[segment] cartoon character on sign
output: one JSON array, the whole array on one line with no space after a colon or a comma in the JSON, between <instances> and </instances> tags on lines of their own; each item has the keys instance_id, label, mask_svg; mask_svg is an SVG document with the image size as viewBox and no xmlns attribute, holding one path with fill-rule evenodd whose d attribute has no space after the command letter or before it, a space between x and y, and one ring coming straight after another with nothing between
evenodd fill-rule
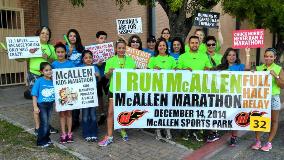
<instances>
[{"instance_id":1,"label":"cartoon character on sign","mask_svg":"<svg viewBox=\"0 0 284 160\"><path fill-rule=\"evenodd\" d=\"M239 126L243 127L247 127L250 123L250 116L258 116L262 117L264 114L268 114L265 112L253 111L248 113L246 112L242 112L238 113L235 117L235 123Z\"/></svg>"},{"instance_id":2,"label":"cartoon character on sign","mask_svg":"<svg viewBox=\"0 0 284 160\"><path fill-rule=\"evenodd\" d=\"M130 112L121 112L118 116L117 120L120 125L125 126L129 126L135 121L142 117L144 114L148 112L149 111L143 110L145 111L138 110L134 110Z\"/></svg>"},{"instance_id":3,"label":"cartoon character on sign","mask_svg":"<svg viewBox=\"0 0 284 160\"><path fill-rule=\"evenodd\" d=\"M78 93L73 91L73 89L69 89L67 86L67 88L63 88L59 90L59 94L60 98L59 99L59 103L62 105L68 104L69 105L73 105L73 103L77 101L78 97Z\"/></svg>"}]
</instances>

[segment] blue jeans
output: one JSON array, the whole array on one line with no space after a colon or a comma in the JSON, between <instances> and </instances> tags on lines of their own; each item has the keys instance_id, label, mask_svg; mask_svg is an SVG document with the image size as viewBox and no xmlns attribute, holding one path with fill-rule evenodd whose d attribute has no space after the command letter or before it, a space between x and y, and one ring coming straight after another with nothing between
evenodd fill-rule
<instances>
[{"instance_id":1,"label":"blue jeans","mask_svg":"<svg viewBox=\"0 0 284 160\"><path fill-rule=\"evenodd\" d=\"M83 108L82 111L82 120L83 132L83 136L84 138L89 137L97 137L98 128L96 120L96 107L92 107L88 108Z\"/></svg>"},{"instance_id":2,"label":"blue jeans","mask_svg":"<svg viewBox=\"0 0 284 160\"><path fill-rule=\"evenodd\" d=\"M50 121L51 113L53 105L53 102L45 102L43 103L38 103L39 110L40 110L39 114L40 120L40 125L38 133L37 141L37 145L40 146L47 144L50 140L49 135L50 137Z\"/></svg>"}]
</instances>

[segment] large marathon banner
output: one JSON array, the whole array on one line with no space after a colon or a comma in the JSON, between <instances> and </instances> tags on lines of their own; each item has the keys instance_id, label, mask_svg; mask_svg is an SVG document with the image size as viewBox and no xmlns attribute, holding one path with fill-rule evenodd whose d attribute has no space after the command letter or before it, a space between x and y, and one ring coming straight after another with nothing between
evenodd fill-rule
<instances>
[{"instance_id":1,"label":"large marathon banner","mask_svg":"<svg viewBox=\"0 0 284 160\"><path fill-rule=\"evenodd\" d=\"M241 130L264 131L268 132L270 130L271 104L271 95L272 81L269 72L251 72L209 71L192 71L179 70L175 71L169 70L149 70L141 69L137 70L127 69L129 70L116 69L113 74L114 90L114 128L161 128L184 129L201 129L224 130Z\"/></svg>"},{"instance_id":2,"label":"large marathon banner","mask_svg":"<svg viewBox=\"0 0 284 160\"><path fill-rule=\"evenodd\" d=\"M53 82L55 93L55 98L56 110L57 112L62 111L77 109L84 108L94 107L98 106L97 89L96 83L95 70L93 66L88 66L84 67L69 68L59 69L53 69Z\"/></svg>"}]
</instances>

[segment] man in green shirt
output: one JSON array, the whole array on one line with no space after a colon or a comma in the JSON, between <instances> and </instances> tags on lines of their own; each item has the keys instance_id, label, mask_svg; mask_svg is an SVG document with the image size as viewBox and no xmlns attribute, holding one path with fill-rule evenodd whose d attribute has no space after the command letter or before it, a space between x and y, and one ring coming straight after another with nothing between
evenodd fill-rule
<instances>
[{"instance_id":1,"label":"man in green shirt","mask_svg":"<svg viewBox=\"0 0 284 160\"><path fill-rule=\"evenodd\" d=\"M196 36L191 36L189 39L189 44L190 50L181 55L180 56L178 60L178 69L195 70L203 70L211 68L212 66L209 59L207 55L199 51L199 43L200 45L199 38Z\"/></svg>"}]
</instances>

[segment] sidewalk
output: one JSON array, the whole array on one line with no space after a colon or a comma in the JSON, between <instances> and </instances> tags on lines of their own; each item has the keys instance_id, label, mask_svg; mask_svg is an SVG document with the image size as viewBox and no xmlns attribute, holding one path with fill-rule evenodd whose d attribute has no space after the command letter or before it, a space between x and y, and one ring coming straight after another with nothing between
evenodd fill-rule
<instances>
[{"instance_id":1,"label":"sidewalk","mask_svg":"<svg viewBox=\"0 0 284 160\"><path fill-rule=\"evenodd\" d=\"M81 159L115 160L125 159L124 160L130 159L133 160L153 160L157 159L170 160L182 159L186 155L190 154L193 151L175 145L158 141L152 136L143 132L132 129L128 130L130 141L126 142L122 141L118 133L115 134L115 142L108 147L100 147L95 143L88 143L83 140L80 129L74 133L74 138L75 142L70 144L63 145L56 143L54 144L61 148L68 151ZM0 89L0 119L4 119L17 125L19 125L26 130L32 134L34 125L32 111L32 100L25 100L23 97L24 87L22 86ZM60 125L57 113L53 113L52 118L52 126L58 129ZM99 127L99 140L106 132L105 128ZM59 134L53 134L51 138L54 142L58 142L59 138Z\"/></svg>"}]
</instances>

